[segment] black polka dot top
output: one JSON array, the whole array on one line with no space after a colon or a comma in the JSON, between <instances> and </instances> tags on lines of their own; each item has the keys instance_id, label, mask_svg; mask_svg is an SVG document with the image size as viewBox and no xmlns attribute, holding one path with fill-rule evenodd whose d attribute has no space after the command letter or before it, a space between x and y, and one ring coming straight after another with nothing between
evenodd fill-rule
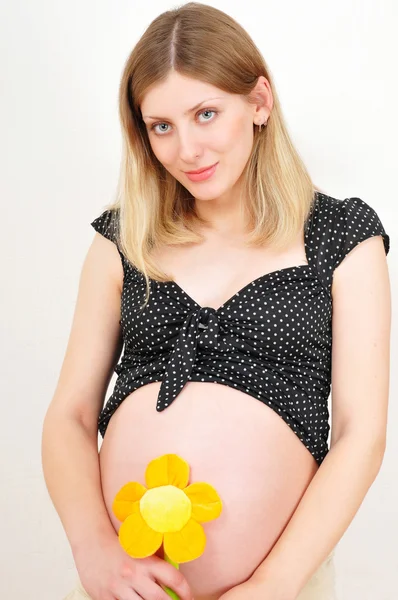
<instances>
[{"instance_id":1,"label":"black polka dot top","mask_svg":"<svg viewBox=\"0 0 398 600\"><path fill-rule=\"evenodd\" d=\"M232 387L268 405L288 424L320 465L328 452L329 417L328 400L331 385L332 309L331 287L334 270L357 244L372 236L382 235L386 255L389 250L389 239L375 210L358 197L341 200L316 192L310 214L304 226L305 249L308 263L265 273L243 287L217 309L199 305L174 281L160 282L150 279L150 300L142 311L145 294L145 280L143 274L126 259L119 247L117 235L117 212L105 211L91 223L95 230L116 244L123 265L124 277L121 301L121 325L125 350L115 370L118 376L112 393L99 415L98 429L103 438L110 419L123 400L134 390L146 384L157 381L161 383L156 405L156 411L163 411L175 400L187 381L207 381Z\"/></svg>"}]
</instances>

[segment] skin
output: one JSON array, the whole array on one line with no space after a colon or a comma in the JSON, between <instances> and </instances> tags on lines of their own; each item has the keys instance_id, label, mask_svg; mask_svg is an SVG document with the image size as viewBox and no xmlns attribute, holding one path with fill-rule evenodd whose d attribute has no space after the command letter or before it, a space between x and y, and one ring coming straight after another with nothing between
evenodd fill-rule
<instances>
[{"instance_id":1,"label":"skin","mask_svg":"<svg viewBox=\"0 0 398 600\"><path fill-rule=\"evenodd\" d=\"M226 508L218 519L206 525L207 551L196 560L180 565L180 572L187 578L196 600L217 600L232 588L250 598L253 592L246 587L236 588L250 577L280 536L318 467L312 455L278 414L269 407L244 393L223 385L189 381L171 407L160 413L155 413L154 404L161 382L148 383L126 397L111 419L100 452L101 480L103 495L113 526L117 532L120 524L112 513L112 501L117 491L128 481L140 481L150 459L169 451L176 452L190 464L192 481L207 481L215 486ZM246 233L239 206L240 177L252 150L254 126L267 120L272 107L272 97L267 80L261 76L257 84L258 104L248 104L240 96L227 94L212 86L172 73L167 80L149 92L141 106L153 152L166 169L195 196L198 213L210 221L205 243L188 248L162 249L157 257L160 267L173 274L173 278L201 304L216 308L245 285L263 273L302 263L305 256L302 238L282 255L265 248L242 249L240 242ZM214 176L206 182L191 182L184 172L213 164L220 161ZM188 116L183 113L205 99L221 95L223 99L208 101ZM151 120L148 115L162 117ZM203 112L212 109L219 113Z\"/></svg>"},{"instance_id":2,"label":"skin","mask_svg":"<svg viewBox=\"0 0 398 600\"><path fill-rule=\"evenodd\" d=\"M239 208L239 192L242 181L240 177L249 158L253 146L254 130L253 125L263 124L269 117L273 104L273 98L268 80L261 75L252 93L257 100L256 104L250 104L239 95L226 93L209 84L172 72L165 81L151 89L144 98L141 104L141 112L148 131L149 140L154 154L167 171L187 189L195 198L198 213L211 222L211 229L218 233L235 235L244 234L246 225L242 221ZM219 161L216 172L208 181L194 182L186 176L185 171L194 170L213 164ZM199 109L187 115L183 113L203 100L222 96L221 98L207 101ZM162 117L151 120L150 116ZM208 112L200 113L205 110L219 112Z\"/></svg>"}]
</instances>

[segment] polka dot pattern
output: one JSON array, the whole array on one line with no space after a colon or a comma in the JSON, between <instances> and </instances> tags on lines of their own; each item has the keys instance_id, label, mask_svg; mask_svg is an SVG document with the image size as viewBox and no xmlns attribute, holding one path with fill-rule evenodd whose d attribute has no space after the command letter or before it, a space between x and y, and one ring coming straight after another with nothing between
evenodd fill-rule
<instances>
[{"instance_id":1,"label":"polka dot pattern","mask_svg":"<svg viewBox=\"0 0 398 600\"><path fill-rule=\"evenodd\" d=\"M382 235L386 255L389 250L389 239L375 210L359 198L337 199L315 192L312 208L304 227L304 237L307 263L265 273L239 290L218 309L200 306L174 281L160 282L150 279L150 300L145 309L140 308L146 295L144 275L126 259L120 250L117 232L117 214L113 211L105 211L91 223L95 230L114 242L118 248L124 268L124 278L121 302L121 324L124 341L124 353L115 370L118 376L113 392L103 408L98 421L99 431L103 438L110 419L121 403L133 390L155 381L162 382L155 407L158 412L165 410L177 397L187 381L205 381L232 387L268 405L288 424L320 465L328 452L329 419L328 400L331 385L332 305L331 289L334 270L357 244L372 236Z\"/></svg>"}]
</instances>

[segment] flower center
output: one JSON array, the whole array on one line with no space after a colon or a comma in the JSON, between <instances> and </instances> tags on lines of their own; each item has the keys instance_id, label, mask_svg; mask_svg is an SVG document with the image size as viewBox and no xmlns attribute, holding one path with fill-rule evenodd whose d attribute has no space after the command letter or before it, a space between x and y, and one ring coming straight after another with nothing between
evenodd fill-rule
<instances>
[{"instance_id":1,"label":"flower center","mask_svg":"<svg viewBox=\"0 0 398 600\"><path fill-rule=\"evenodd\" d=\"M171 485L167 485L149 489L140 500L140 508L141 514L149 527L158 532L162 533L179 531L184 527L191 517L192 509L191 501L183 491L175 486Z\"/></svg>"}]
</instances>

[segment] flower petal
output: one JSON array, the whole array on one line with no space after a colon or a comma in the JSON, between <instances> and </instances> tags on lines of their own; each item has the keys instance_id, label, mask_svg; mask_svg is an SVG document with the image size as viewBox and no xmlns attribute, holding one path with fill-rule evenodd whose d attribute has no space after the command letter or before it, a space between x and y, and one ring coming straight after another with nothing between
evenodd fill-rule
<instances>
[{"instance_id":1,"label":"flower petal","mask_svg":"<svg viewBox=\"0 0 398 600\"><path fill-rule=\"evenodd\" d=\"M190 485L183 490L191 501L192 505L192 510L191 517L197 521L202 522L210 521L217 518L221 514L222 508L222 502L216 490L210 484L203 482L197 482Z\"/></svg>"},{"instance_id":2,"label":"flower petal","mask_svg":"<svg viewBox=\"0 0 398 600\"><path fill-rule=\"evenodd\" d=\"M118 535L120 543L127 554L134 558L144 558L153 555L161 546L163 539L163 534L156 532L149 527L144 520L139 512L129 515L120 526Z\"/></svg>"},{"instance_id":3,"label":"flower petal","mask_svg":"<svg viewBox=\"0 0 398 600\"><path fill-rule=\"evenodd\" d=\"M137 482L129 482L120 489L113 500L112 509L113 512L119 521L124 521L129 515L139 511L139 502L141 498L147 490L143 485Z\"/></svg>"},{"instance_id":4,"label":"flower petal","mask_svg":"<svg viewBox=\"0 0 398 600\"><path fill-rule=\"evenodd\" d=\"M191 561L202 555L205 549L206 543L206 537L203 527L198 523L192 519L190 519L184 528L178 532L164 533L164 551L173 562L180 563Z\"/></svg>"},{"instance_id":5,"label":"flower petal","mask_svg":"<svg viewBox=\"0 0 398 600\"><path fill-rule=\"evenodd\" d=\"M181 489L184 489L188 483L190 469L189 465L186 461L176 454L165 454L153 460L148 464L145 475L146 484L148 488L151 488L168 485L173 485Z\"/></svg>"}]
</instances>

